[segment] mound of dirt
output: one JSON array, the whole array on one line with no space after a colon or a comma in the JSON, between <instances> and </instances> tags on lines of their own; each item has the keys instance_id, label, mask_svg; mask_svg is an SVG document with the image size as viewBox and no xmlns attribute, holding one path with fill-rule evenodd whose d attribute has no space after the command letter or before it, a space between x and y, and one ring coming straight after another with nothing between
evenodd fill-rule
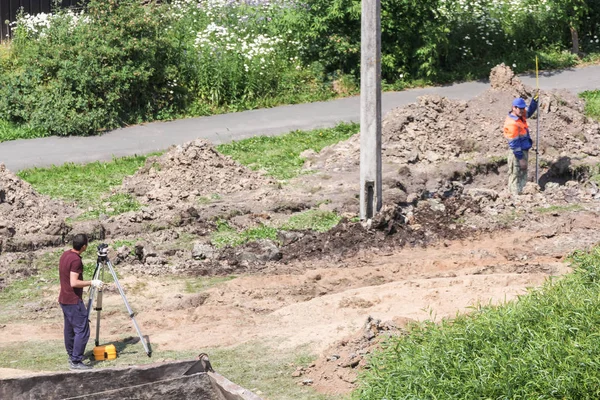
<instances>
[{"instance_id":1,"label":"mound of dirt","mask_svg":"<svg viewBox=\"0 0 600 400\"><path fill-rule=\"evenodd\" d=\"M491 89L503 92L509 92L513 94L513 97L528 96L528 89L523 84L515 75L511 68L502 63L492 68L489 77Z\"/></svg>"},{"instance_id":2,"label":"mound of dirt","mask_svg":"<svg viewBox=\"0 0 600 400\"><path fill-rule=\"evenodd\" d=\"M473 228L454 222L465 215L479 213L479 206L469 198L457 195L445 198L441 197L431 198L411 204L403 203L384 207L376 217L364 226L360 223L353 223L343 219L336 227L324 233L308 232L298 239L281 247L282 256L281 260L285 263L300 259L306 260L315 259L330 259L336 262L355 255L361 251L374 248L381 250L410 246L424 246L442 240L464 238L474 233Z\"/></svg>"},{"instance_id":3,"label":"mound of dirt","mask_svg":"<svg viewBox=\"0 0 600 400\"><path fill-rule=\"evenodd\" d=\"M419 97L417 103L389 111L382 123L382 147L384 163L401 164L417 170L430 166L437 166L449 160L477 164L493 158L506 156L508 148L502 133L503 124L513 99L518 96L527 98L533 95L534 89L526 86L517 78L509 67L501 65L493 69L490 76L491 88L479 96L468 101L457 101L434 95ZM561 156L575 156L580 155L597 156L600 152L600 124L584 116L584 101L567 91L541 92L540 155L548 163L554 162ZM341 171L356 168L360 158L360 141L359 134L347 141L330 146L317 154L309 154L305 168L333 171ZM535 136L537 112L530 121L530 132Z\"/></svg>"},{"instance_id":4,"label":"mound of dirt","mask_svg":"<svg viewBox=\"0 0 600 400\"><path fill-rule=\"evenodd\" d=\"M4 248L11 246L6 241L13 239L20 241L31 235L41 235L61 239L69 230L64 221L66 217L76 214L74 208L59 201L53 200L36 192L29 184L16 176L0 163L0 253L2 250L4 241Z\"/></svg>"},{"instance_id":5,"label":"mound of dirt","mask_svg":"<svg viewBox=\"0 0 600 400\"><path fill-rule=\"evenodd\" d=\"M213 146L207 140L198 139L179 146L175 146L161 156L148 158L145 165L132 176L125 179L121 189L143 199L142 202L177 202L204 196L228 194L244 190L253 190L275 182L243 166L237 162L215 150Z\"/></svg>"}]
</instances>

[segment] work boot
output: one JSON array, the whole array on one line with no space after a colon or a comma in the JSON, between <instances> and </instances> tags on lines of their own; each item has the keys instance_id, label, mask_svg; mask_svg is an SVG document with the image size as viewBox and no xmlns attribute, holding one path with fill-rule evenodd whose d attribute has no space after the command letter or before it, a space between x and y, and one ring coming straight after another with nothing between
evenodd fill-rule
<instances>
[{"instance_id":1,"label":"work boot","mask_svg":"<svg viewBox=\"0 0 600 400\"><path fill-rule=\"evenodd\" d=\"M88 370L92 369L92 366L85 364L81 361L77 362L69 361L69 366L70 370Z\"/></svg>"}]
</instances>

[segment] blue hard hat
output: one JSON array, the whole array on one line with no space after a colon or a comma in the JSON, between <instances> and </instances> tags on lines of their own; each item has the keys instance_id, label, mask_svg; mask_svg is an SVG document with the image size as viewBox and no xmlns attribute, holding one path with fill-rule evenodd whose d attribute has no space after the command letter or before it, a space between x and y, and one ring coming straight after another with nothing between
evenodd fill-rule
<instances>
[{"instance_id":1,"label":"blue hard hat","mask_svg":"<svg viewBox=\"0 0 600 400\"><path fill-rule=\"evenodd\" d=\"M513 100L512 105L519 108L525 108L527 107L526 103L524 99L519 97Z\"/></svg>"}]
</instances>

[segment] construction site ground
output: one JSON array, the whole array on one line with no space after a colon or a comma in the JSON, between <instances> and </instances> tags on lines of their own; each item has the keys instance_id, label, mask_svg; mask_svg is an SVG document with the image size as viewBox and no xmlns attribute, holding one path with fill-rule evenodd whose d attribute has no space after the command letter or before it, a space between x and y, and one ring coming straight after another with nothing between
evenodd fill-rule
<instances>
[{"instance_id":1,"label":"construction site ground","mask_svg":"<svg viewBox=\"0 0 600 400\"><path fill-rule=\"evenodd\" d=\"M598 217L600 210L599 168L600 124L584 116L584 102L569 92L551 91L541 93L540 186L530 182L520 197L507 192L506 142L502 135L502 125L514 96L532 97L533 89L522 84L506 65L493 68L488 92L468 101L454 101L436 96L422 96L417 103L390 111L383 121L383 210L367 223L358 222L359 135L318 152L305 152L305 174L283 183L244 167L217 152L211 144L201 139L176 147L153 159L114 191L132 194L145 205L142 210L92 221L78 221L76 206L45 198L5 168L0 173L0 291L16 280L41 273L32 265L45 254L66 249L73 234L84 232L97 242L115 243L109 254L143 331L159 351L234 347L248 342L273 352L308 351L316 360L296 367L289 378L324 394L347 394L355 388L357 373L365 366L368 355L387 335L402 335L410 321L450 318L480 305L496 304L515 299L548 279L569 272L568 254L576 250L590 248L599 242ZM58 285L40 281L38 288L44 295L38 300L0 311L0 347L32 341L62 340L62 314L56 301ZM293 216L309 210L333 211L344 217L330 232L281 231L277 241L262 240L235 247L216 248L210 236L224 220L237 231L260 226L281 226ZM110 285L105 296L103 337L117 341L133 331L115 287ZM190 291L185 282L202 277L214 277L215 284ZM0 379L32 371L2 368ZM535 158L532 151L529 171L530 181L535 177ZM83 258L93 262L95 255L92 248ZM254 369L253 360L239 360ZM533 132L538 121L529 120Z\"/></svg>"}]
</instances>

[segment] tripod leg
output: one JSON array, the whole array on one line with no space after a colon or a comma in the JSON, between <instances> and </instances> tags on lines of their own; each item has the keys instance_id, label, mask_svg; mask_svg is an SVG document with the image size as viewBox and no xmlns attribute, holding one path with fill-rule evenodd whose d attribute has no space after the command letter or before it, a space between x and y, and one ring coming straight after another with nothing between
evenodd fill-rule
<instances>
[{"instance_id":1,"label":"tripod leg","mask_svg":"<svg viewBox=\"0 0 600 400\"><path fill-rule=\"evenodd\" d=\"M94 300L96 289L94 288L90 288L89 295L88 303L87 307L88 321L91 321L91 317L92 305Z\"/></svg>"},{"instance_id":2,"label":"tripod leg","mask_svg":"<svg viewBox=\"0 0 600 400\"><path fill-rule=\"evenodd\" d=\"M99 347L100 341L99 342L100 326L101 317L102 305L102 289L98 289L98 294L97 301L95 309L97 312L96 328L96 332L95 345Z\"/></svg>"},{"instance_id":3,"label":"tripod leg","mask_svg":"<svg viewBox=\"0 0 600 400\"><path fill-rule=\"evenodd\" d=\"M127 300L124 292L119 282L115 272L110 261L105 262L108 266L110 272L117 287L126 307L130 317L132 321L137 332L141 342L148 357L151 357L152 352L144 338L138 325L135 319L135 315L130 306Z\"/></svg>"},{"instance_id":4,"label":"tripod leg","mask_svg":"<svg viewBox=\"0 0 600 400\"><path fill-rule=\"evenodd\" d=\"M92 307L94 299L97 289L93 287L90 287L89 294L88 304L87 308L88 316L88 320L91 321L91 315ZM98 279L101 267L101 264L98 262L96 267L94 271L92 279Z\"/></svg>"}]
</instances>

